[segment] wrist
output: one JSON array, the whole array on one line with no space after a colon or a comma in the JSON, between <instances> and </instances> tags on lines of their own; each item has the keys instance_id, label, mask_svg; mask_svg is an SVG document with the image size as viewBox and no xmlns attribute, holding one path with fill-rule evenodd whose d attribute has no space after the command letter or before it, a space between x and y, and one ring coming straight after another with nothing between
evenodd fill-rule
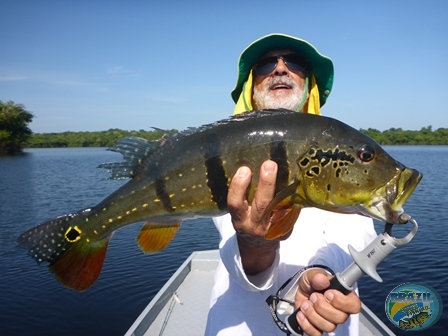
<instances>
[{"instance_id":1,"label":"wrist","mask_svg":"<svg viewBox=\"0 0 448 336\"><path fill-rule=\"evenodd\" d=\"M277 250L279 247L279 241L275 240L267 240L263 238L253 236L246 234L237 233L237 239L242 263L244 270L247 275L256 275L264 271L270 267L274 261L276 256Z\"/></svg>"}]
</instances>

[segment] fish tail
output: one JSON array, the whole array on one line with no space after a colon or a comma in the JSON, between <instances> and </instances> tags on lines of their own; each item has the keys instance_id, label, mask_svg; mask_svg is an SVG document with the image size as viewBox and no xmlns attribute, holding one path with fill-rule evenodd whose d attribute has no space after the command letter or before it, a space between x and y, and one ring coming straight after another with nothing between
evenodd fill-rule
<instances>
[{"instance_id":1,"label":"fish tail","mask_svg":"<svg viewBox=\"0 0 448 336\"><path fill-rule=\"evenodd\" d=\"M50 270L62 284L77 291L83 291L92 286L99 276L103 265L110 236L99 240L92 241L84 236L82 230L82 224L86 217L78 213L74 214L65 215L41 224L20 235L17 240L18 244L28 250L28 254L39 264L47 262Z\"/></svg>"}]
</instances>

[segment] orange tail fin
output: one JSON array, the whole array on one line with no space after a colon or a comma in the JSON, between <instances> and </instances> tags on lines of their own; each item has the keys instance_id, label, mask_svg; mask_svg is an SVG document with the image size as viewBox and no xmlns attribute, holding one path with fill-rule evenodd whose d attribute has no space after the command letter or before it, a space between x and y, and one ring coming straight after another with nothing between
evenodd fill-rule
<instances>
[{"instance_id":1,"label":"orange tail fin","mask_svg":"<svg viewBox=\"0 0 448 336\"><path fill-rule=\"evenodd\" d=\"M93 243L89 243L79 242L73 245L63 254L57 259L55 263L50 265L50 269L58 280L64 285L77 291L85 291L93 285L100 275L105 258L109 240L109 239Z\"/></svg>"},{"instance_id":2,"label":"orange tail fin","mask_svg":"<svg viewBox=\"0 0 448 336\"><path fill-rule=\"evenodd\" d=\"M51 271L62 284L77 291L83 291L89 288L98 278L102 268L110 236L97 240L87 238L83 230L83 225L86 217L78 213L66 215L44 223L22 234L17 240L18 244L27 249L30 256L39 264L47 262Z\"/></svg>"}]
</instances>

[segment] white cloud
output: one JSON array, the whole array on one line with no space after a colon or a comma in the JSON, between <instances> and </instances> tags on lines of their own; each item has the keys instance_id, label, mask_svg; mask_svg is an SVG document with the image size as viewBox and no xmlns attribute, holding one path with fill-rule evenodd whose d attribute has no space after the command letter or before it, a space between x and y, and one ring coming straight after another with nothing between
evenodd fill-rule
<instances>
[{"instance_id":1,"label":"white cloud","mask_svg":"<svg viewBox=\"0 0 448 336\"><path fill-rule=\"evenodd\" d=\"M25 80L28 78L24 76L17 76L11 75L9 76L0 76L0 81L16 81Z\"/></svg>"}]
</instances>

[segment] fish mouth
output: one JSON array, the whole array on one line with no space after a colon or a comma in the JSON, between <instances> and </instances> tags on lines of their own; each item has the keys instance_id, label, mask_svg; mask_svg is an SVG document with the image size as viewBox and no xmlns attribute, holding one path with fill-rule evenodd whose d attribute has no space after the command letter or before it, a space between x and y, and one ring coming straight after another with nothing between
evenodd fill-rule
<instances>
[{"instance_id":1,"label":"fish mouth","mask_svg":"<svg viewBox=\"0 0 448 336\"><path fill-rule=\"evenodd\" d=\"M394 224L401 224L400 215L404 213L403 206L404 204L411 195L421 180L423 176L421 173L414 169L406 168L401 169L397 168L397 174L384 186L378 189L373 193L370 205L365 208L369 215L386 222Z\"/></svg>"}]
</instances>

